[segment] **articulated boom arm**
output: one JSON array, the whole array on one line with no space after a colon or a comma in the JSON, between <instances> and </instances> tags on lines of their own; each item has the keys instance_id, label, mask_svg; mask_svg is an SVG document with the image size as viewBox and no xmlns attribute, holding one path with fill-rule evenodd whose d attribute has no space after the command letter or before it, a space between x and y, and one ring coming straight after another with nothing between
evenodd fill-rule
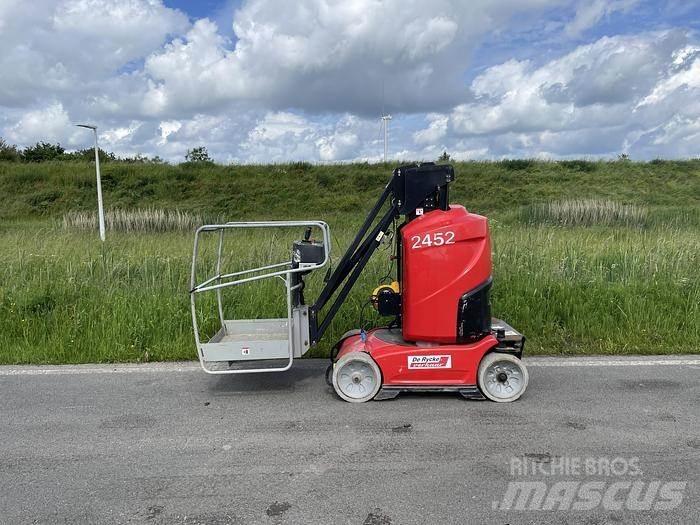
<instances>
[{"instance_id":1,"label":"articulated boom arm","mask_svg":"<svg viewBox=\"0 0 700 525\"><path fill-rule=\"evenodd\" d=\"M454 180L453 166L427 163L422 165L400 167L394 170L392 177L365 220L357 234L328 280L315 303L309 309L310 321L309 326L311 345L318 343L343 303L395 218L405 215L409 221L416 216L417 210L448 209L448 184ZM340 290L324 317L320 320L320 313L338 290ZM378 222L374 223L388 199L390 204Z\"/></svg>"}]
</instances>

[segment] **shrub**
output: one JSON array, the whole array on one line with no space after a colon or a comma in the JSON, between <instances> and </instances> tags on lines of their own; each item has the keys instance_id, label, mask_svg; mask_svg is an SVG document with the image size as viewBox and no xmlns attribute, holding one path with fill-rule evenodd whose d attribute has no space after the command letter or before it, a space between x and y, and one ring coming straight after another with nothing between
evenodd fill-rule
<instances>
[{"instance_id":1,"label":"shrub","mask_svg":"<svg viewBox=\"0 0 700 525\"><path fill-rule=\"evenodd\" d=\"M209 155L206 147L200 146L187 151L185 158L188 163L212 163L212 160Z\"/></svg>"},{"instance_id":2,"label":"shrub","mask_svg":"<svg viewBox=\"0 0 700 525\"><path fill-rule=\"evenodd\" d=\"M525 170L533 166L536 163L531 159L505 159L499 162L506 169L515 171L520 170Z\"/></svg>"},{"instance_id":3,"label":"shrub","mask_svg":"<svg viewBox=\"0 0 700 525\"><path fill-rule=\"evenodd\" d=\"M4 139L0 138L0 161L4 161L17 162L21 160L21 155L19 151L16 146L11 144L7 143Z\"/></svg>"},{"instance_id":4,"label":"shrub","mask_svg":"<svg viewBox=\"0 0 700 525\"><path fill-rule=\"evenodd\" d=\"M68 153L64 153L61 159L70 160L94 162L95 156L94 148L87 148ZM98 150L100 163L113 162L119 160L114 153L105 151L100 148Z\"/></svg>"},{"instance_id":5,"label":"shrub","mask_svg":"<svg viewBox=\"0 0 700 525\"><path fill-rule=\"evenodd\" d=\"M23 150L21 155L23 160L27 162L42 162L61 159L65 153L65 149L59 144L52 144L45 142L39 142L32 146L28 146Z\"/></svg>"}]
</instances>

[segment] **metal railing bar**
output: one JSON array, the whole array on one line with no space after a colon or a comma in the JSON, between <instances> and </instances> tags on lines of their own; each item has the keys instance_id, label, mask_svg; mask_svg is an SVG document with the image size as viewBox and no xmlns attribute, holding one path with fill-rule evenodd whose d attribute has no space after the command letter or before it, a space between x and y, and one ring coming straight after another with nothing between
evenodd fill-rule
<instances>
[{"instance_id":1,"label":"metal railing bar","mask_svg":"<svg viewBox=\"0 0 700 525\"><path fill-rule=\"evenodd\" d=\"M217 254L217 261L216 272L218 276L218 284L221 284L221 265L223 245L224 233L224 229L220 230L218 247ZM221 326L224 333L227 333L224 317L222 297L221 289L217 289L216 292L218 306L218 310Z\"/></svg>"},{"instance_id":2,"label":"metal railing bar","mask_svg":"<svg viewBox=\"0 0 700 525\"><path fill-rule=\"evenodd\" d=\"M194 287L194 289L196 289L200 287L205 286L214 281L224 276L222 276L218 274L214 276L199 284Z\"/></svg>"},{"instance_id":3,"label":"metal railing bar","mask_svg":"<svg viewBox=\"0 0 700 525\"><path fill-rule=\"evenodd\" d=\"M291 262L287 261L288 262L277 263L272 265L246 270L231 273L220 275L221 278L228 278L240 275L243 275L247 273L252 273L265 270L284 266L291 265Z\"/></svg>"},{"instance_id":4,"label":"metal railing bar","mask_svg":"<svg viewBox=\"0 0 700 525\"><path fill-rule=\"evenodd\" d=\"M192 289L192 293L200 293L206 291L215 290L227 287L255 281L267 278L293 273L297 273L311 270L322 267L324 265L319 265L309 266L302 268L294 269L290 269L282 271L274 272L262 275L250 277L233 281L225 282L220 284L208 286L197 286Z\"/></svg>"}]
</instances>

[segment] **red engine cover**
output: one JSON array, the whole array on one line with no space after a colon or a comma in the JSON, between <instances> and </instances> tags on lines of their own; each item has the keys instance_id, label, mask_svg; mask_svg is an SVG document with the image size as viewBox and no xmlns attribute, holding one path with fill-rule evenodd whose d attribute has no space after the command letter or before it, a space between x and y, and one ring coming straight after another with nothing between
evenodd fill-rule
<instances>
[{"instance_id":1,"label":"red engine cover","mask_svg":"<svg viewBox=\"0 0 700 525\"><path fill-rule=\"evenodd\" d=\"M491 276L492 266L490 240L487 219L482 216L470 213L461 205L451 205L448 211L435 210L415 218L401 228L402 254L402 264L401 281L403 338L408 341L426 341L442 343L457 343L457 318L459 301L462 295L483 283Z\"/></svg>"}]
</instances>

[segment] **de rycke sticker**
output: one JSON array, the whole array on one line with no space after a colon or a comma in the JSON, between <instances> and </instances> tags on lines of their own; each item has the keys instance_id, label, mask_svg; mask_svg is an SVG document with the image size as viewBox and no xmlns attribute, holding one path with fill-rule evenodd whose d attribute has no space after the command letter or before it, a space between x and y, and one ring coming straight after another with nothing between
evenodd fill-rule
<instances>
[{"instance_id":1,"label":"de rycke sticker","mask_svg":"<svg viewBox=\"0 0 700 525\"><path fill-rule=\"evenodd\" d=\"M451 368L451 355L409 355L407 357L409 369L421 369L444 368Z\"/></svg>"}]
</instances>

